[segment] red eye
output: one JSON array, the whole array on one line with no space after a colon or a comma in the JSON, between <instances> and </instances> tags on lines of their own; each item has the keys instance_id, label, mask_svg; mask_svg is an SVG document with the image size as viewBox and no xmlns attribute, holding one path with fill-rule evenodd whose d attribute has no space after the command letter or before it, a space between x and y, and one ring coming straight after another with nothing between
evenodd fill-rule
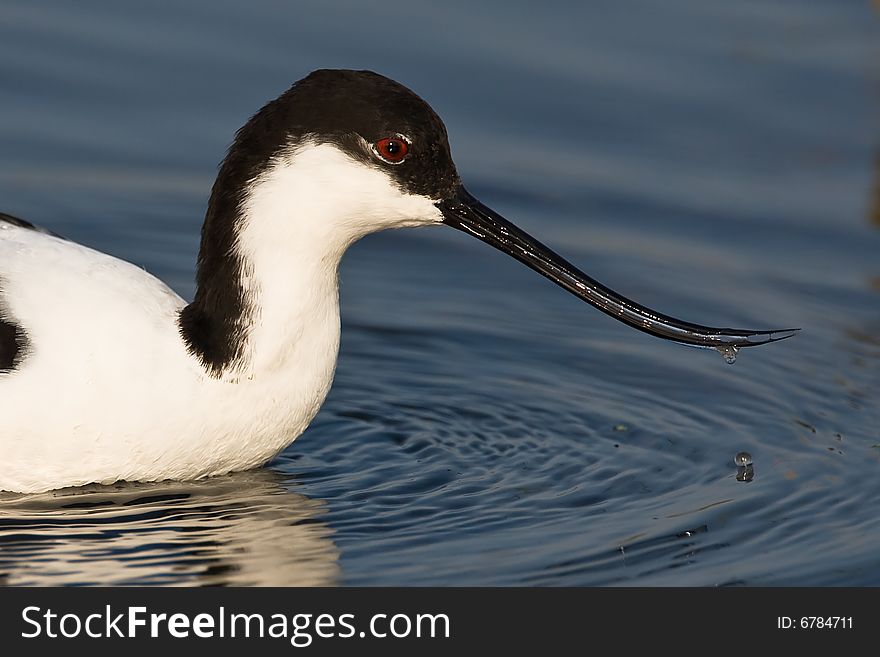
<instances>
[{"instance_id":1,"label":"red eye","mask_svg":"<svg viewBox=\"0 0 880 657\"><path fill-rule=\"evenodd\" d=\"M378 140L373 146L374 152L382 159L390 163L396 164L403 162L408 154L409 145L406 140L400 137L389 137Z\"/></svg>"}]
</instances>

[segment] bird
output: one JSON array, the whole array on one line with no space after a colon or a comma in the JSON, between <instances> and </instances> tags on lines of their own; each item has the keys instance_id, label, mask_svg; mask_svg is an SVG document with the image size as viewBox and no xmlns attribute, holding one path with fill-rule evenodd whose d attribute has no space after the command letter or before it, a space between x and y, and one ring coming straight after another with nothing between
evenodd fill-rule
<instances>
[{"instance_id":1,"label":"bird","mask_svg":"<svg viewBox=\"0 0 880 657\"><path fill-rule=\"evenodd\" d=\"M444 123L430 106L406 86L372 71L324 69L312 72L265 105L238 130L221 163L207 205L197 260L195 294L189 302L139 266L86 247L9 214L0 214L0 490L23 493L121 481L195 480L264 466L288 446L309 426L331 388L340 342L338 267L345 250L361 237L384 229L444 225L463 231L504 252L605 313L638 330L678 343L719 349L723 353L789 338L799 329L757 330L714 328L682 321L649 309L605 287L478 200L463 185L454 164Z\"/></svg>"}]
</instances>

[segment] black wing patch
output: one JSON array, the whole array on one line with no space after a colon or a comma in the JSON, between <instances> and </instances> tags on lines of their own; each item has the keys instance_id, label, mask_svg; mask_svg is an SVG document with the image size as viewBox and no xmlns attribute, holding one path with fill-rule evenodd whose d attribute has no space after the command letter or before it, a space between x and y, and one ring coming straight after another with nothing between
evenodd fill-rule
<instances>
[{"instance_id":1,"label":"black wing patch","mask_svg":"<svg viewBox=\"0 0 880 657\"><path fill-rule=\"evenodd\" d=\"M52 231L6 213L0 212L0 222L9 224L37 232L64 239L63 237Z\"/></svg>"},{"instance_id":2,"label":"black wing patch","mask_svg":"<svg viewBox=\"0 0 880 657\"><path fill-rule=\"evenodd\" d=\"M22 359L28 347L29 342L23 328L9 319L4 319L7 315L3 310L2 298L0 298L0 374L9 372L15 369ZM0 212L0 222L58 237L55 233L8 214ZM0 281L0 292L2 292L2 281Z\"/></svg>"},{"instance_id":3,"label":"black wing patch","mask_svg":"<svg viewBox=\"0 0 880 657\"><path fill-rule=\"evenodd\" d=\"M0 318L0 374L10 372L19 364L28 345L28 341L24 331L20 326Z\"/></svg>"}]
</instances>

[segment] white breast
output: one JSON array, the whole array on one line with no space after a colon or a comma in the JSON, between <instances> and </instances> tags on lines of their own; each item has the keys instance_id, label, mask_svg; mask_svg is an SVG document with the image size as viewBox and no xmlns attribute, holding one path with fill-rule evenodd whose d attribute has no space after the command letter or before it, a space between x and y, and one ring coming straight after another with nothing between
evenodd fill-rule
<instances>
[{"instance_id":1,"label":"white breast","mask_svg":"<svg viewBox=\"0 0 880 657\"><path fill-rule=\"evenodd\" d=\"M326 321L303 334L313 354L323 355L321 363L305 359L295 380L281 372L211 378L196 358L189 354L177 328L177 315L185 302L160 281L138 267L74 243L0 223L0 292L5 313L26 331L29 348L16 370L0 375L0 490L31 492L98 481L188 479L255 467L270 459L303 431L318 409L329 389L338 347L338 306L335 287L330 285Z\"/></svg>"}]
</instances>

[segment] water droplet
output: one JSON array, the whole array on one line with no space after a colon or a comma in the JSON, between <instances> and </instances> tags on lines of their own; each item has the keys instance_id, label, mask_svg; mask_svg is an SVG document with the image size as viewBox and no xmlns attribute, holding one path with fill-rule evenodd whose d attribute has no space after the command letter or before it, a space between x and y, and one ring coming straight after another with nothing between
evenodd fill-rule
<instances>
[{"instance_id":1,"label":"water droplet","mask_svg":"<svg viewBox=\"0 0 880 657\"><path fill-rule=\"evenodd\" d=\"M742 482L751 482L754 478L755 475L753 465L747 465L749 466L739 467L737 470L736 480Z\"/></svg>"},{"instance_id":2,"label":"water droplet","mask_svg":"<svg viewBox=\"0 0 880 657\"><path fill-rule=\"evenodd\" d=\"M747 452L742 451L736 454L734 461L737 466L742 467L749 466L753 464L753 459L751 455Z\"/></svg>"},{"instance_id":3,"label":"water droplet","mask_svg":"<svg viewBox=\"0 0 880 657\"><path fill-rule=\"evenodd\" d=\"M720 346L716 348L717 350L728 364L734 364L736 361L738 349L736 346Z\"/></svg>"}]
</instances>

